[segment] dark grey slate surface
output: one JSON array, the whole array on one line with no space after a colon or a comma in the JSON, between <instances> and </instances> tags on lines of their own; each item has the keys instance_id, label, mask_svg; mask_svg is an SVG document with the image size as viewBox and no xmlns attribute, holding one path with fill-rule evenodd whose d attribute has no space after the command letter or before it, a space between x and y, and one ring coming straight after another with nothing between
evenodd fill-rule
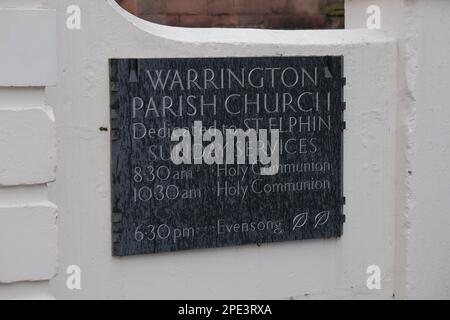
<instances>
[{"instance_id":1,"label":"dark grey slate surface","mask_svg":"<svg viewBox=\"0 0 450 320\"><path fill-rule=\"evenodd\" d=\"M158 59L110 59L111 134L112 251L115 257L138 254L294 240L339 237L343 232L343 183L342 178L344 111L343 92L343 56L322 56L318 57L188 58ZM178 128L182 127L191 128L195 120L201 120L205 129L215 125L219 128L234 126L245 130L249 126L255 128L256 120L260 128L268 129L270 123L275 129L281 124L280 143L289 145L281 149L280 162L283 172L270 176L254 175L249 165L228 165L227 169L249 169L245 175L227 176L217 174L217 165L195 164L175 165L167 158L175 142L170 142L170 136L133 139L133 127L144 125L148 129L165 131L160 128ZM224 100L231 94L247 95L252 102L258 94L267 96L269 106L276 105L275 96L286 93L296 97L305 92L319 93L319 109L306 112L290 107L275 112L262 108L257 112L250 107L248 113L232 114L224 109ZM204 78L215 74L215 80L220 79L221 71L228 68L239 76L244 69L244 74L255 68L266 68L265 72L257 69L253 75L263 74L264 86L257 88L246 82L243 89L235 80L223 88L215 88L211 82L204 83ZM153 88L147 71L154 75L159 71L165 75L169 70L179 72L184 89L176 82L164 90ZM301 76L302 67L309 75L317 73L317 86L307 76L292 87L284 86L280 74L285 68L296 68ZM168 111L163 117L161 105L165 95L176 103L180 99L185 102L181 116ZM189 95L199 111L200 95L208 104L216 95L216 110L206 107L204 114L193 114L194 108L185 103ZM231 196L217 195L217 185L223 186L248 188L245 195ZM316 123L316 130L308 130L306 125L288 128L295 120ZM304 95L301 101L304 109L316 106L312 95ZM187 72L198 75L199 89L191 81L191 89L186 86ZM133 114L133 100L136 96L142 98L146 105ZM145 112L150 97L155 100L159 113ZM287 84L295 83L293 70L286 70L284 79ZM257 193L265 185L284 192ZM298 190L294 186L320 186L320 181L323 187L312 190ZM318 130L320 118L331 125ZM306 144L306 153L299 153L300 140ZM328 92L330 97L330 111L326 105ZM159 171L160 177L153 178L152 174ZM251 191L256 184L259 188L256 193ZM214 83L220 87L220 81ZM226 165L219 165L222 170Z\"/></svg>"}]
</instances>

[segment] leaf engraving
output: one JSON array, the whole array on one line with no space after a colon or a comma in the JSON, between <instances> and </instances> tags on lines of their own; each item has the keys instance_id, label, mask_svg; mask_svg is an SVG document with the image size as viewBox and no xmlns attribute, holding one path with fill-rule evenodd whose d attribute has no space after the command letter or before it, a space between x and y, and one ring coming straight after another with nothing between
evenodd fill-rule
<instances>
[{"instance_id":1,"label":"leaf engraving","mask_svg":"<svg viewBox=\"0 0 450 320\"><path fill-rule=\"evenodd\" d=\"M306 223L308 219L308 212L304 212L296 215L293 219L293 226L292 230L294 231L296 229L302 228Z\"/></svg>"},{"instance_id":2,"label":"leaf engraving","mask_svg":"<svg viewBox=\"0 0 450 320\"><path fill-rule=\"evenodd\" d=\"M327 223L328 220L330 215L330 211L328 209L327 211L323 211L317 214L315 217L314 229Z\"/></svg>"}]
</instances>

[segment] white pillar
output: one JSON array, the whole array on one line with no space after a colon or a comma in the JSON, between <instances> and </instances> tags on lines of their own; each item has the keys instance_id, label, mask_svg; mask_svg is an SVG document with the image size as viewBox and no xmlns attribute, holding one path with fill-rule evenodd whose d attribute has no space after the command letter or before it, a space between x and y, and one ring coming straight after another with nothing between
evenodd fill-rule
<instances>
[{"instance_id":1,"label":"white pillar","mask_svg":"<svg viewBox=\"0 0 450 320\"><path fill-rule=\"evenodd\" d=\"M75 4L81 8L81 29L75 31L60 27L58 40L59 62L58 84L55 90L50 90L50 100L56 107L59 147L58 178L51 192L62 214L58 224L63 236L59 242L61 271L74 264L81 268L82 290L67 290L67 275L62 271L51 283L57 298L171 298L243 298L305 299L314 298L391 298L393 290L394 224L394 174L396 89L396 44L393 38L380 31L313 30L277 30L173 28L143 21L125 12L114 1L58 0L60 26L65 24L67 6ZM338 240L302 241L271 245L199 250L158 255L121 258L111 257L110 132L99 131L99 127L109 127L109 76L108 59L114 57L133 58L279 56L344 55L346 85L344 91L347 108L345 112L346 129L344 143L344 193L346 197L344 236ZM376 263L383 271L382 290L369 290L366 285L367 267Z\"/></svg>"},{"instance_id":2,"label":"white pillar","mask_svg":"<svg viewBox=\"0 0 450 320\"><path fill-rule=\"evenodd\" d=\"M57 274L57 243L56 206L48 200L47 184L55 180L56 168L56 144L55 121L52 108L46 104L45 88L56 84L56 11L42 8L42 1L13 1L5 0L0 5L0 167L0 299L16 298L25 299L51 299L49 280Z\"/></svg>"},{"instance_id":3,"label":"white pillar","mask_svg":"<svg viewBox=\"0 0 450 320\"><path fill-rule=\"evenodd\" d=\"M399 90L397 120L397 191L396 266L396 297L416 299L450 299L450 274L448 270L450 263L450 202L449 198L450 182L450 102L449 92L450 84L450 20L448 16L450 12L450 2L443 0L418 0L414 1L396 0L346 0L346 28L365 28L368 16L366 10L371 4L380 7L381 28L387 30L398 39L398 52Z\"/></svg>"}]
</instances>

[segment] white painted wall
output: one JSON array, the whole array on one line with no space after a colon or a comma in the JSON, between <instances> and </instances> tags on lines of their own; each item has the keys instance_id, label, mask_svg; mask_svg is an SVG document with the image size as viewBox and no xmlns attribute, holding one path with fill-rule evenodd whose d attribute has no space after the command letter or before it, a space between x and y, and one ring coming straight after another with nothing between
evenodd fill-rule
<instances>
[{"instance_id":1,"label":"white painted wall","mask_svg":"<svg viewBox=\"0 0 450 320\"><path fill-rule=\"evenodd\" d=\"M450 2L442 0L346 0L346 30L324 31L285 31L224 29L189 29L160 26L140 20L124 12L111 0L3 0L0 5L0 68L9 71L0 74L0 256L0 298L157 298L287 298L390 299L395 294L396 298L450 298L450 238L447 234L450 227L448 191L450 178L447 162L450 153L450 112L448 107L450 32ZM109 133L99 131L100 126L109 127L108 57L142 57L262 56L281 55L344 54L347 83L345 91L347 128L344 143L344 192L346 197L344 235L338 240L316 240L189 251L119 258L111 257L109 177ZM381 6L383 31L363 30L367 18L366 9L371 3ZM82 290L67 290L65 269L74 263L82 269ZM82 30L71 31L65 28L67 5L81 6ZM366 267L377 264L382 272L382 290L368 290L366 286ZM58 203L59 273L49 286L49 279L56 274L56 207ZM57 25L53 24L54 12L47 9L57 9ZM55 55L55 36L59 43Z\"/></svg>"},{"instance_id":2,"label":"white painted wall","mask_svg":"<svg viewBox=\"0 0 450 320\"><path fill-rule=\"evenodd\" d=\"M57 180L51 189L51 198L58 204L60 240L59 245L60 274L52 283L52 289L58 298L297 298L391 298L394 291L394 172L396 88L396 45L393 39L378 31L284 31L224 29L186 29L161 26L139 20L124 12L112 1L58 1L58 12L64 12L68 4L79 4L82 11L82 30L75 31L59 28L59 62L58 85L49 95L55 110L59 143ZM143 57L263 56L280 55L308 55L343 54L345 58L345 74L348 84L345 89L347 129L345 133L344 186L347 202L345 213L347 217L342 238L337 240L318 240L201 250L117 258L111 257L110 210L110 154L109 133L99 131L100 126L109 126L109 96L108 57ZM82 289L69 291L66 287L65 269L72 264L80 265L82 272ZM382 271L382 290L369 291L366 286L366 267L372 264L378 264ZM65 16L60 14L58 24L64 25Z\"/></svg>"},{"instance_id":3,"label":"white painted wall","mask_svg":"<svg viewBox=\"0 0 450 320\"><path fill-rule=\"evenodd\" d=\"M44 10L39 1L15 1L14 5L9 1L1 1L0 6L0 239L0 299L48 299L54 297L50 292L49 280L57 273L57 245L56 206L48 200L47 184L54 181L56 172L56 141L55 120L52 109L45 99L45 86L54 85L56 80L56 18L54 10Z\"/></svg>"},{"instance_id":4,"label":"white painted wall","mask_svg":"<svg viewBox=\"0 0 450 320\"><path fill-rule=\"evenodd\" d=\"M450 214L450 201L448 195L450 188L450 172L448 163L450 159L450 98L449 94L450 82L450 18L450 2L443 0L390 1L386 0L346 0L346 28L362 28L365 24L365 8L370 5L378 5L381 9L381 27L398 39L399 59L398 65L399 75L398 121L397 216L397 258L396 285L401 298L418 299L450 299Z\"/></svg>"}]
</instances>

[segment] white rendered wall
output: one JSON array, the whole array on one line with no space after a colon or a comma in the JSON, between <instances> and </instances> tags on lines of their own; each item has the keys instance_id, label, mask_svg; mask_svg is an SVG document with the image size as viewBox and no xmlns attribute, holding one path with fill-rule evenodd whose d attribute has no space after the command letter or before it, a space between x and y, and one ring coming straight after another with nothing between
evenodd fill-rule
<instances>
[{"instance_id":1,"label":"white rendered wall","mask_svg":"<svg viewBox=\"0 0 450 320\"><path fill-rule=\"evenodd\" d=\"M50 292L49 280L57 273L57 245L56 206L48 200L47 184L54 181L56 172L56 135L53 111L45 99L45 86L54 85L56 80L56 16L54 10L43 10L40 1L1 1L0 6L0 239L0 299L48 299L54 297Z\"/></svg>"},{"instance_id":2,"label":"white rendered wall","mask_svg":"<svg viewBox=\"0 0 450 320\"><path fill-rule=\"evenodd\" d=\"M346 0L346 28L360 28L366 25L366 8L370 5L378 5L381 10L381 27L389 32L398 39L399 58L399 109L398 113L397 198L397 238L396 285L400 298L419 299L450 299L450 201L449 197L450 183L450 94L450 54L450 1L442 0L391 1L387 0Z\"/></svg>"},{"instance_id":3,"label":"white rendered wall","mask_svg":"<svg viewBox=\"0 0 450 320\"><path fill-rule=\"evenodd\" d=\"M57 9L63 13L68 5L75 4L81 7L82 29L74 31L59 27L59 70L57 88L48 91L51 103L56 106L57 132L59 142L57 182L51 186L51 197L59 206L59 249L60 273L52 282L52 289L57 298L193 298L273 298L277 299L342 298L391 298L394 292L395 154L396 66L396 42L383 32L363 30L351 31L281 31L225 29L190 29L166 27L139 20L126 13L112 1L64 0L57 2ZM305 55L323 55L328 54L345 55L345 91L347 128L344 145L344 193L348 200L343 210L347 217L342 238L335 240L314 240L211 249L118 258L111 257L110 184L110 133L98 131L100 126L109 127L109 93L108 58L194 57ZM79 265L82 271L82 290L67 290L65 269L70 265ZM382 273L382 290L368 290L366 286L366 268L373 264L380 266ZM63 26L67 17L60 13L58 25Z\"/></svg>"},{"instance_id":4,"label":"white rendered wall","mask_svg":"<svg viewBox=\"0 0 450 320\"><path fill-rule=\"evenodd\" d=\"M0 6L0 99L0 298L145 298L370 298L450 298L450 251L449 180L450 110L448 106L450 34L450 2L443 0L346 0L346 24L349 29L366 27L366 7L376 4L381 7L383 31L354 30L338 31L292 31L197 29L169 28L141 21L124 13L110 0L2 0ZM97 130L101 126L109 127L108 57L180 57L281 55L345 54L346 110L344 193L346 197L344 235L338 240L317 240L192 251L112 259L110 253L109 154L109 133ZM82 30L70 31L65 28L67 6L78 3L82 10ZM66 286L66 266L77 264L82 268L82 289L69 291ZM368 290L366 286L366 267L377 264L382 270L381 290ZM48 185L57 174L59 180L50 187L50 199L59 205L59 274L49 287L49 279L56 274L56 206L48 200ZM58 86L52 90L45 87L55 85L56 55L59 59ZM54 26L54 11L46 9L58 9L58 21ZM55 134L55 118L49 105L55 106L57 140ZM55 55L55 34L57 30L59 47Z\"/></svg>"}]
</instances>

